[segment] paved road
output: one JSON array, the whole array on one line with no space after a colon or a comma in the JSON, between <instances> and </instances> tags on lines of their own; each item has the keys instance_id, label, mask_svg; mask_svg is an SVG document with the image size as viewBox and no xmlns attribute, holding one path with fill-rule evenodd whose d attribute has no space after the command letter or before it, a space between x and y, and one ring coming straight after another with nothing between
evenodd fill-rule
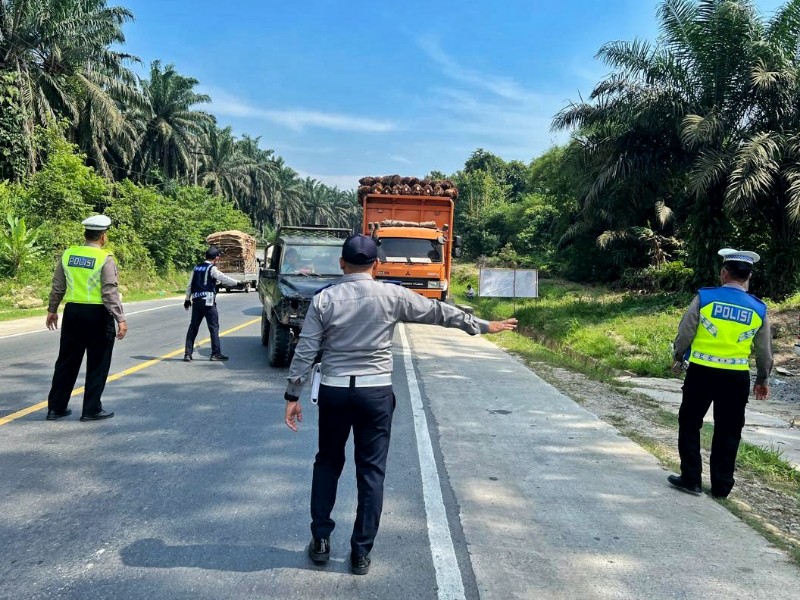
<instances>
[{"instance_id":1,"label":"paved road","mask_svg":"<svg viewBox=\"0 0 800 600\"><path fill-rule=\"evenodd\" d=\"M300 433L294 435L282 424L284 370L269 369L258 335L259 306L255 295L233 294L221 296L222 330L243 326L222 338L223 351L233 359L228 363L181 362L179 353L188 317L174 300L131 306L130 336L116 347L112 373L131 372L109 383L103 402L118 415L105 423L80 423L76 416L52 424L40 409L0 426L0 598L138 599L329 598L431 599L452 598L796 598L800 574L784 555L710 499L681 494L664 486L665 473L650 455L556 391L487 340L437 328L409 327L398 332L394 380L398 402L388 468L386 506L369 576L350 576L346 559L355 498L353 466L346 467L334 516L340 524L333 536L333 563L323 570L307 562L309 485L316 438L315 410L308 405ZM55 333L39 332L0 340L0 364L3 368L0 419L40 402L46 395L57 345ZM152 361L177 350L177 357Z\"/></svg>"}]
</instances>

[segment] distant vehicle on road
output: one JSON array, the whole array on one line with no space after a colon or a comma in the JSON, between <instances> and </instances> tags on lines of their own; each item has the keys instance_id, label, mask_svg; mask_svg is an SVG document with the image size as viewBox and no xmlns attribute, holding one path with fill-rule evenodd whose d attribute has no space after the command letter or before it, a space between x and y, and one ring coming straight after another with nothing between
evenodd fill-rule
<instances>
[{"instance_id":1,"label":"distant vehicle on road","mask_svg":"<svg viewBox=\"0 0 800 600\"><path fill-rule=\"evenodd\" d=\"M379 240L378 257L373 274L376 279L395 282L426 297L443 301L448 301L452 260L462 255L462 237L453 235L454 209L458 191L451 182L395 176L361 178L358 191L363 210L362 233Z\"/></svg>"},{"instance_id":2,"label":"distant vehicle on road","mask_svg":"<svg viewBox=\"0 0 800 600\"><path fill-rule=\"evenodd\" d=\"M239 289L249 292L257 287L258 277L258 266L256 254L256 242L255 238L243 232L234 230L211 233L206 239L207 243L220 249L221 255L217 263L217 267L222 273L238 282L237 286L223 286L227 293L232 289Z\"/></svg>"},{"instance_id":3,"label":"distant vehicle on road","mask_svg":"<svg viewBox=\"0 0 800 600\"><path fill-rule=\"evenodd\" d=\"M352 233L348 229L313 227L279 227L275 241L267 250L269 260L260 272L258 283L259 296L263 305L261 319L261 339L267 350L269 364L274 367L284 367L290 363L310 301L318 290L339 280L342 275L339 262L343 240Z\"/></svg>"}]
</instances>

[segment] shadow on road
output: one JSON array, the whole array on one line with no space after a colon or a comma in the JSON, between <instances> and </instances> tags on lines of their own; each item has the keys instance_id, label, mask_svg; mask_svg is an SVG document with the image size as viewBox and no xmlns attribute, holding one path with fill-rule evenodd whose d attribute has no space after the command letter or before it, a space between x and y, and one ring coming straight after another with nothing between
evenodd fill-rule
<instances>
[{"instance_id":1,"label":"shadow on road","mask_svg":"<svg viewBox=\"0 0 800 600\"><path fill-rule=\"evenodd\" d=\"M139 540L122 549L120 554L124 565L135 567L159 568L191 567L211 570L237 572L253 572L285 568L305 569L318 572L323 569L311 564L305 552L297 552L271 546L224 544L167 545L160 539L147 538Z\"/></svg>"}]
</instances>

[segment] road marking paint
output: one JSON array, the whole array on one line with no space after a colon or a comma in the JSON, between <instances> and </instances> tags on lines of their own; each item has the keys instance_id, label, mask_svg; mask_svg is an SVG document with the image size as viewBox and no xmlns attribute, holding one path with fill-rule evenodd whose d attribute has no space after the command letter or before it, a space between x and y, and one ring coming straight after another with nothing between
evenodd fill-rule
<instances>
[{"instance_id":1,"label":"road marking paint","mask_svg":"<svg viewBox=\"0 0 800 600\"><path fill-rule=\"evenodd\" d=\"M50 331L44 327L44 317L42 323L42 327L34 330L0 336L0 340L10 338L26 335ZM183 301L179 303L170 304L142 310L125 313L128 316L144 313L162 309L182 305Z\"/></svg>"},{"instance_id":2,"label":"road marking paint","mask_svg":"<svg viewBox=\"0 0 800 600\"><path fill-rule=\"evenodd\" d=\"M109 376L106 381L107 383L135 373L158 363L164 360L183 354L185 350L184 347L147 361ZM48 404L47 400L41 402L10 414L4 417L0 418L0 426L4 425L39 410L46 408ZM260 318L256 318L220 333L220 337L228 335L261 321ZM82 386L74 389L70 396L71 397L81 394L86 389ZM195 348L209 342L211 338L205 338L195 343Z\"/></svg>"},{"instance_id":3,"label":"road marking paint","mask_svg":"<svg viewBox=\"0 0 800 600\"><path fill-rule=\"evenodd\" d=\"M410 346L405 330L405 326L401 324L399 331L401 340L402 351L413 415L421 473L423 494L429 539L437 583L439 600L464 600L465 594L460 570L457 560L448 522L441 489L441 485L428 428L427 420L410 352Z\"/></svg>"}]
</instances>

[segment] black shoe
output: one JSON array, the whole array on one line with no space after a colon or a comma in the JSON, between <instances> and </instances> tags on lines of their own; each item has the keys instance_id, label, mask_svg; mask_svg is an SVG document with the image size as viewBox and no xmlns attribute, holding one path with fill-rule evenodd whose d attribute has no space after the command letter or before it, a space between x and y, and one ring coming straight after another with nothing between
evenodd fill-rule
<instances>
[{"instance_id":1,"label":"black shoe","mask_svg":"<svg viewBox=\"0 0 800 600\"><path fill-rule=\"evenodd\" d=\"M369 555L361 556L356 556L351 554L351 569L353 574L358 575L366 575L369 570L371 562Z\"/></svg>"},{"instance_id":2,"label":"black shoe","mask_svg":"<svg viewBox=\"0 0 800 600\"><path fill-rule=\"evenodd\" d=\"M107 412L101 409L101 411L92 415L82 415L79 421L94 421L108 419L114 416L114 412Z\"/></svg>"},{"instance_id":3,"label":"black shoe","mask_svg":"<svg viewBox=\"0 0 800 600\"><path fill-rule=\"evenodd\" d=\"M313 562L318 565L323 565L328 562L330 555L330 547L329 538L324 538L318 539L313 537L307 549L308 555Z\"/></svg>"},{"instance_id":4,"label":"black shoe","mask_svg":"<svg viewBox=\"0 0 800 600\"><path fill-rule=\"evenodd\" d=\"M668 475L668 482L674 487L681 490L687 493L698 496L702 494L701 488L699 484L691 484L683 480L681 476L673 475Z\"/></svg>"},{"instance_id":5,"label":"black shoe","mask_svg":"<svg viewBox=\"0 0 800 600\"><path fill-rule=\"evenodd\" d=\"M54 410L48 410L46 420L55 420L66 417L72 414L72 410L68 408L61 412L57 412Z\"/></svg>"},{"instance_id":6,"label":"black shoe","mask_svg":"<svg viewBox=\"0 0 800 600\"><path fill-rule=\"evenodd\" d=\"M728 496L730 492L726 492L724 493L719 491L715 491L712 487L711 494L711 496L716 499L726 499Z\"/></svg>"},{"instance_id":7,"label":"black shoe","mask_svg":"<svg viewBox=\"0 0 800 600\"><path fill-rule=\"evenodd\" d=\"M184 354L183 361L184 362L191 362L193 359L191 354Z\"/></svg>"},{"instance_id":8,"label":"black shoe","mask_svg":"<svg viewBox=\"0 0 800 600\"><path fill-rule=\"evenodd\" d=\"M211 362L212 361L226 361L230 359L226 356L221 354L215 354L210 357Z\"/></svg>"}]
</instances>

